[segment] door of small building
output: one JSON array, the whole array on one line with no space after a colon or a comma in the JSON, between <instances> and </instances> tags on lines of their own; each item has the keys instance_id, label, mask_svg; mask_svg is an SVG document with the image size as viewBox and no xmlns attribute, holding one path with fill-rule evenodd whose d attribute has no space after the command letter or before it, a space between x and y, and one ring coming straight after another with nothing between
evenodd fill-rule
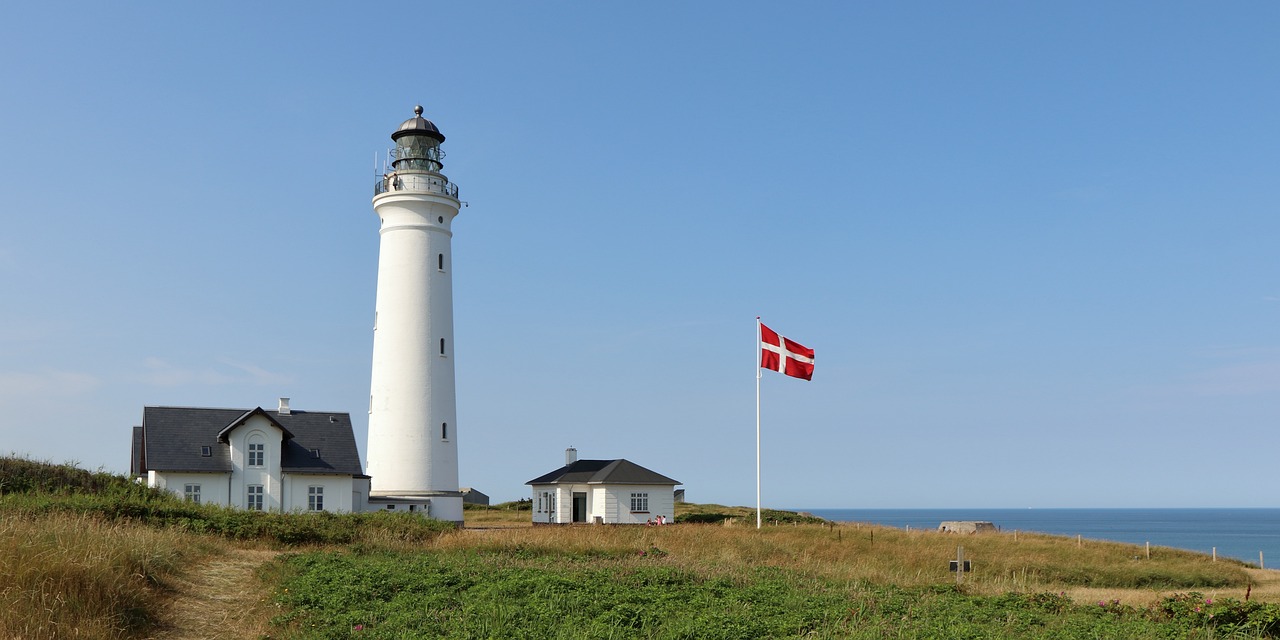
<instances>
[{"instance_id":1,"label":"door of small building","mask_svg":"<svg viewBox=\"0 0 1280 640\"><path fill-rule=\"evenodd\" d=\"M572 522L577 523L586 523L586 506L587 496L585 492L574 492L572 498L573 498L572 515Z\"/></svg>"}]
</instances>

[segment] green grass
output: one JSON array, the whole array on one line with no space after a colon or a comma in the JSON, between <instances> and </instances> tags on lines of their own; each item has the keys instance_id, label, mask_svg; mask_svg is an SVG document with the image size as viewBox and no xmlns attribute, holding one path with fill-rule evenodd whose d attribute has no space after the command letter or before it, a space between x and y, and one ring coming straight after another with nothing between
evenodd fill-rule
<instances>
[{"instance_id":1,"label":"green grass","mask_svg":"<svg viewBox=\"0 0 1280 640\"><path fill-rule=\"evenodd\" d=\"M1280 606L1218 600L1216 622L1197 593L1168 599L1159 607L1141 609L1112 603L1079 606L1060 594L1038 593L972 594L952 584L913 588L814 579L787 569L755 567L713 577L677 565L667 553L652 547L626 557L557 557L519 551L450 550L417 554L316 552L288 557L277 601L290 612L276 619L286 637L306 639L347 638L703 638L707 639L804 638L1173 638L1272 637L1280 630Z\"/></svg>"}]
</instances>

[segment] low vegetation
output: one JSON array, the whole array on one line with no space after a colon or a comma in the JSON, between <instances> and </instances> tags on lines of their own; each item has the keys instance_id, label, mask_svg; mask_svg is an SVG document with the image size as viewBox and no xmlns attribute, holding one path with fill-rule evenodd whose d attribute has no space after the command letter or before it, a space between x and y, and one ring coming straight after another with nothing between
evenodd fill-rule
<instances>
[{"instance_id":1,"label":"low vegetation","mask_svg":"<svg viewBox=\"0 0 1280 640\"><path fill-rule=\"evenodd\" d=\"M204 584L187 579L191 573L251 546L284 550L254 575L244 573L245 590L275 594L259 607L226 614L256 617L255 627L277 638L417 637L632 638L886 637L1223 638L1280 638L1280 593L1253 584L1264 573L1240 563L1167 549L1154 549L1150 559L1128 545L1023 534L961 536L823 521L801 514L766 511L764 528L756 531L754 510L716 505L680 505L673 527L530 526L526 501L466 509L467 529L460 530L405 514L291 514L249 513L186 503L121 477L16 458L0 459L0 638L139 638L154 635L173 610L174 585ZM974 564L961 585L947 567L960 543Z\"/></svg>"},{"instance_id":2,"label":"low vegetation","mask_svg":"<svg viewBox=\"0 0 1280 640\"><path fill-rule=\"evenodd\" d=\"M730 507L714 504L702 504L678 503L675 523L703 524L738 523L753 525L757 522L757 512L753 509L742 507ZM808 514L770 509L762 509L759 515L761 523L773 526L785 524L789 525L802 524L829 524L824 520Z\"/></svg>"},{"instance_id":3,"label":"low vegetation","mask_svg":"<svg viewBox=\"0 0 1280 640\"><path fill-rule=\"evenodd\" d=\"M171 494L152 490L121 476L12 457L0 458L0 638L125 638L146 636L167 600L169 580L210 556L228 552L230 540L295 548L317 545L343 545L349 548L420 545L454 528L450 525L409 515L378 512L355 514L291 514L250 512L185 502Z\"/></svg>"}]
</instances>

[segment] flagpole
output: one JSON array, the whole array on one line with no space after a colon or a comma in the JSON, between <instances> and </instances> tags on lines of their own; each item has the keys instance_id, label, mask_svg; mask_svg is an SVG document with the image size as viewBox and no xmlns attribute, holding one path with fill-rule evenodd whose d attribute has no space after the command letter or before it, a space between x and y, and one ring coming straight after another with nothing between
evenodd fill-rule
<instances>
[{"instance_id":1,"label":"flagpole","mask_svg":"<svg viewBox=\"0 0 1280 640\"><path fill-rule=\"evenodd\" d=\"M761 529L761 496L760 463L761 456L760 449L760 386L761 370L760 366L761 358L761 346L760 316L757 317L755 353L756 383L756 465L757 529Z\"/></svg>"}]
</instances>

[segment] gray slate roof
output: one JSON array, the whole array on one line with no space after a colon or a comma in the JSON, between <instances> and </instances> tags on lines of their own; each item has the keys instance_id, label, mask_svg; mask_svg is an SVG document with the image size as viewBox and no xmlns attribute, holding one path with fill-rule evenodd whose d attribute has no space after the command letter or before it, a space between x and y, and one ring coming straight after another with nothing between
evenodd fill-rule
<instances>
[{"instance_id":1,"label":"gray slate roof","mask_svg":"<svg viewBox=\"0 0 1280 640\"><path fill-rule=\"evenodd\" d=\"M311 412L294 410L287 414L260 409L231 409L176 407L144 407L143 425L134 429L134 447L141 445L141 456L136 448L133 455L134 473L140 475L148 471L228 473L232 471L229 446L225 440L226 431L259 412L285 431L282 447L281 469L288 473L329 473L364 477L349 414L334 412ZM211 457L201 456L202 446L211 446ZM318 449L320 457L312 455L312 449Z\"/></svg>"},{"instance_id":2,"label":"gray slate roof","mask_svg":"<svg viewBox=\"0 0 1280 640\"><path fill-rule=\"evenodd\" d=\"M619 484L642 485L678 485L683 483L657 473L624 459L614 460L579 460L525 483L529 485L554 484Z\"/></svg>"}]
</instances>

